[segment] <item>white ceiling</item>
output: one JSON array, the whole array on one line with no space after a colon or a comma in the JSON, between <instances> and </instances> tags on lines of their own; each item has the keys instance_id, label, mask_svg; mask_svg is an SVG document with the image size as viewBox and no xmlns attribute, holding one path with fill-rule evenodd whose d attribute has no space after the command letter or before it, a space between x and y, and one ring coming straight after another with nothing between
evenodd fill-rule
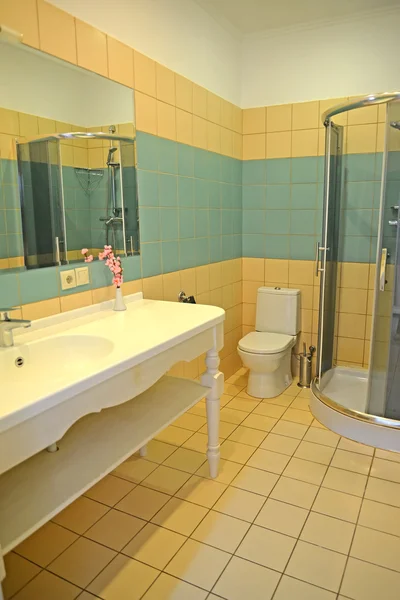
<instances>
[{"instance_id":1,"label":"white ceiling","mask_svg":"<svg viewBox=\"0 0 400 600\"><path fill-rule=\"evenodd\" d=\"M253 35L275 29L284 28L326 20L344 18L371 11L400 6L400 0L195 0L195 2L224 27L241 35Z\"/></svg>"}]
</instances>

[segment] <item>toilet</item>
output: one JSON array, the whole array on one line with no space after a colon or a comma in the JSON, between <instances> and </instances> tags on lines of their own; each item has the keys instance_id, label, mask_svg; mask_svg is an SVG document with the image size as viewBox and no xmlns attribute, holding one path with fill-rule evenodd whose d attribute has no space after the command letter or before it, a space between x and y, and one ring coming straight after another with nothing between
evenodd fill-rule
<instances>
[{"instance_id":1,"label":"toilet","mask_svg":"<svg viewBox=\"0 0 400 600\"><path fill-rule=\"evenodd\" d=\"M256 331L249 333L238 342L238 353L245 367L249 368L249 375L247 393L252 396L259 398L271 398L279 395L292 383L291 364L291 351L296 342L297 336L300 330L300 290L295 289L260 287L257 292L256 315Z\"/></svg>"}]
</instances>

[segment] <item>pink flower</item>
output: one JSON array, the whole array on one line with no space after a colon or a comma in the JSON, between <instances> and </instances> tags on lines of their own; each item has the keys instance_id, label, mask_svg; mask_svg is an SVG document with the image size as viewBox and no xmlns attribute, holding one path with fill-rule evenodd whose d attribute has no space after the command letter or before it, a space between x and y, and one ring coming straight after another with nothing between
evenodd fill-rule
<instances>
[{"instance_id":1,"label":"pink flower","mask_svg":"<svg viewBox=\"0 0 400 600\"><path fill-rule=\"evenodd\" d=\"M111 245L104 245L104 251L99 253L99 260L106 258L105 265L109 268L113 275L112 283L118 287L122 286L123 280L123 270L120 257L115 257Z\"/></svg>"},{"instance_id":2,"label":"pink flower","mask_svg":"<svg viewBox=\"0 0 400 600\"><path fill-rule=\"evenodd\" d=\"M81 253L83 255L87 254L88 253L88 249L86 248L82 248Z\"/></svg>"},{"instance_id":3,"label":"pink flower","mask_svg":"<svg viewBox=\"0 0 400 600\"><path fill-rule=\"evenodd\" d=\"M85 257L85 263L89 263L93 261L94 259L93 255L87 255L89 256Z\"/></svg>"}]
</instances>

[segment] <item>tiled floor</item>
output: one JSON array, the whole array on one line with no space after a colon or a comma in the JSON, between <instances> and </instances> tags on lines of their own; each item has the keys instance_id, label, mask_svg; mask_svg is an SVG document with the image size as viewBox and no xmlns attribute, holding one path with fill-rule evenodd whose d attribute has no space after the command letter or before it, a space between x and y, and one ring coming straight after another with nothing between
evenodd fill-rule
<instances>
[{"instance_id":1,"label":"tiled floor","mask_svg":"<svg viewBox=\"0 0 400 600\"><path fill-rule=\"evenodd\" d=\"M259 401L245 394L246 377L242 369L226 383L221 412L221 469L217 480L209 480L205 454L206 438L205 404L203 400L150 443L147 458L132 457L6 557L7 578L4 584L5 597L17 600L94 600L199 600L223 598L229 600L398 600L400 596L400 455L381 451L349 441L327 430L314 420L308 409L308 393L293 385L277 398Z\"/></svg>"}]
</instances>

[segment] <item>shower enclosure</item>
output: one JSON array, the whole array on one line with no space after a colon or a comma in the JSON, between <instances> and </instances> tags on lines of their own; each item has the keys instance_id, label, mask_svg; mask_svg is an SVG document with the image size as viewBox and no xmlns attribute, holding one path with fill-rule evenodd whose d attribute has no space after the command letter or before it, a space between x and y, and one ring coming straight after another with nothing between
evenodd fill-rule
<instances>
[{"instance_id":1,"label":"shower enclosure","mask_svg":"<svg viewBox=\"0 0 400 600\"><path fill-rule=\"evenodd\" d=\"M114 133L116 127L110 126L108 134L100 132L73 132L56 134L22 143L17 143L17 147L25 264L27 268L41 267L68 263L82 258L81 249L86 247L94 256L107 245L111 245L122 256L139 254L138 199L136 181L135 150L135 138L120 136Z\"/></svg>"},{"instance_id":2,"label":"shower enclosure","mask_svg":"<svg viewBox=\"0 0 400 600\"><path fill-rule=\"evenodd\" d=\"M358 441L390 450L400 451L400 258L399 231L400 169L400 92L374 95L332 108L322 116L326 130L323 224L321 240L316 249L316 274L320 279L320 297L317 372L311 388L311 409L317 419L336 432ZM343 149L343 129L338 118L342 113L379 104L386 114L384 152L365 154L344 154ZM364 353L364 368L353 368L342 364L338 359L338 347L345 339L343 329L352 325L350 320L366 319L365 337L371 339L369 357ZM366 316L345 314L350 302L364 303ZM350 276L355 278L346 289L345 278ZM348 312L361 313L362 309L356 309ZM363 284L355 280L362 275Z\"/></svg>"}]
</instances>

